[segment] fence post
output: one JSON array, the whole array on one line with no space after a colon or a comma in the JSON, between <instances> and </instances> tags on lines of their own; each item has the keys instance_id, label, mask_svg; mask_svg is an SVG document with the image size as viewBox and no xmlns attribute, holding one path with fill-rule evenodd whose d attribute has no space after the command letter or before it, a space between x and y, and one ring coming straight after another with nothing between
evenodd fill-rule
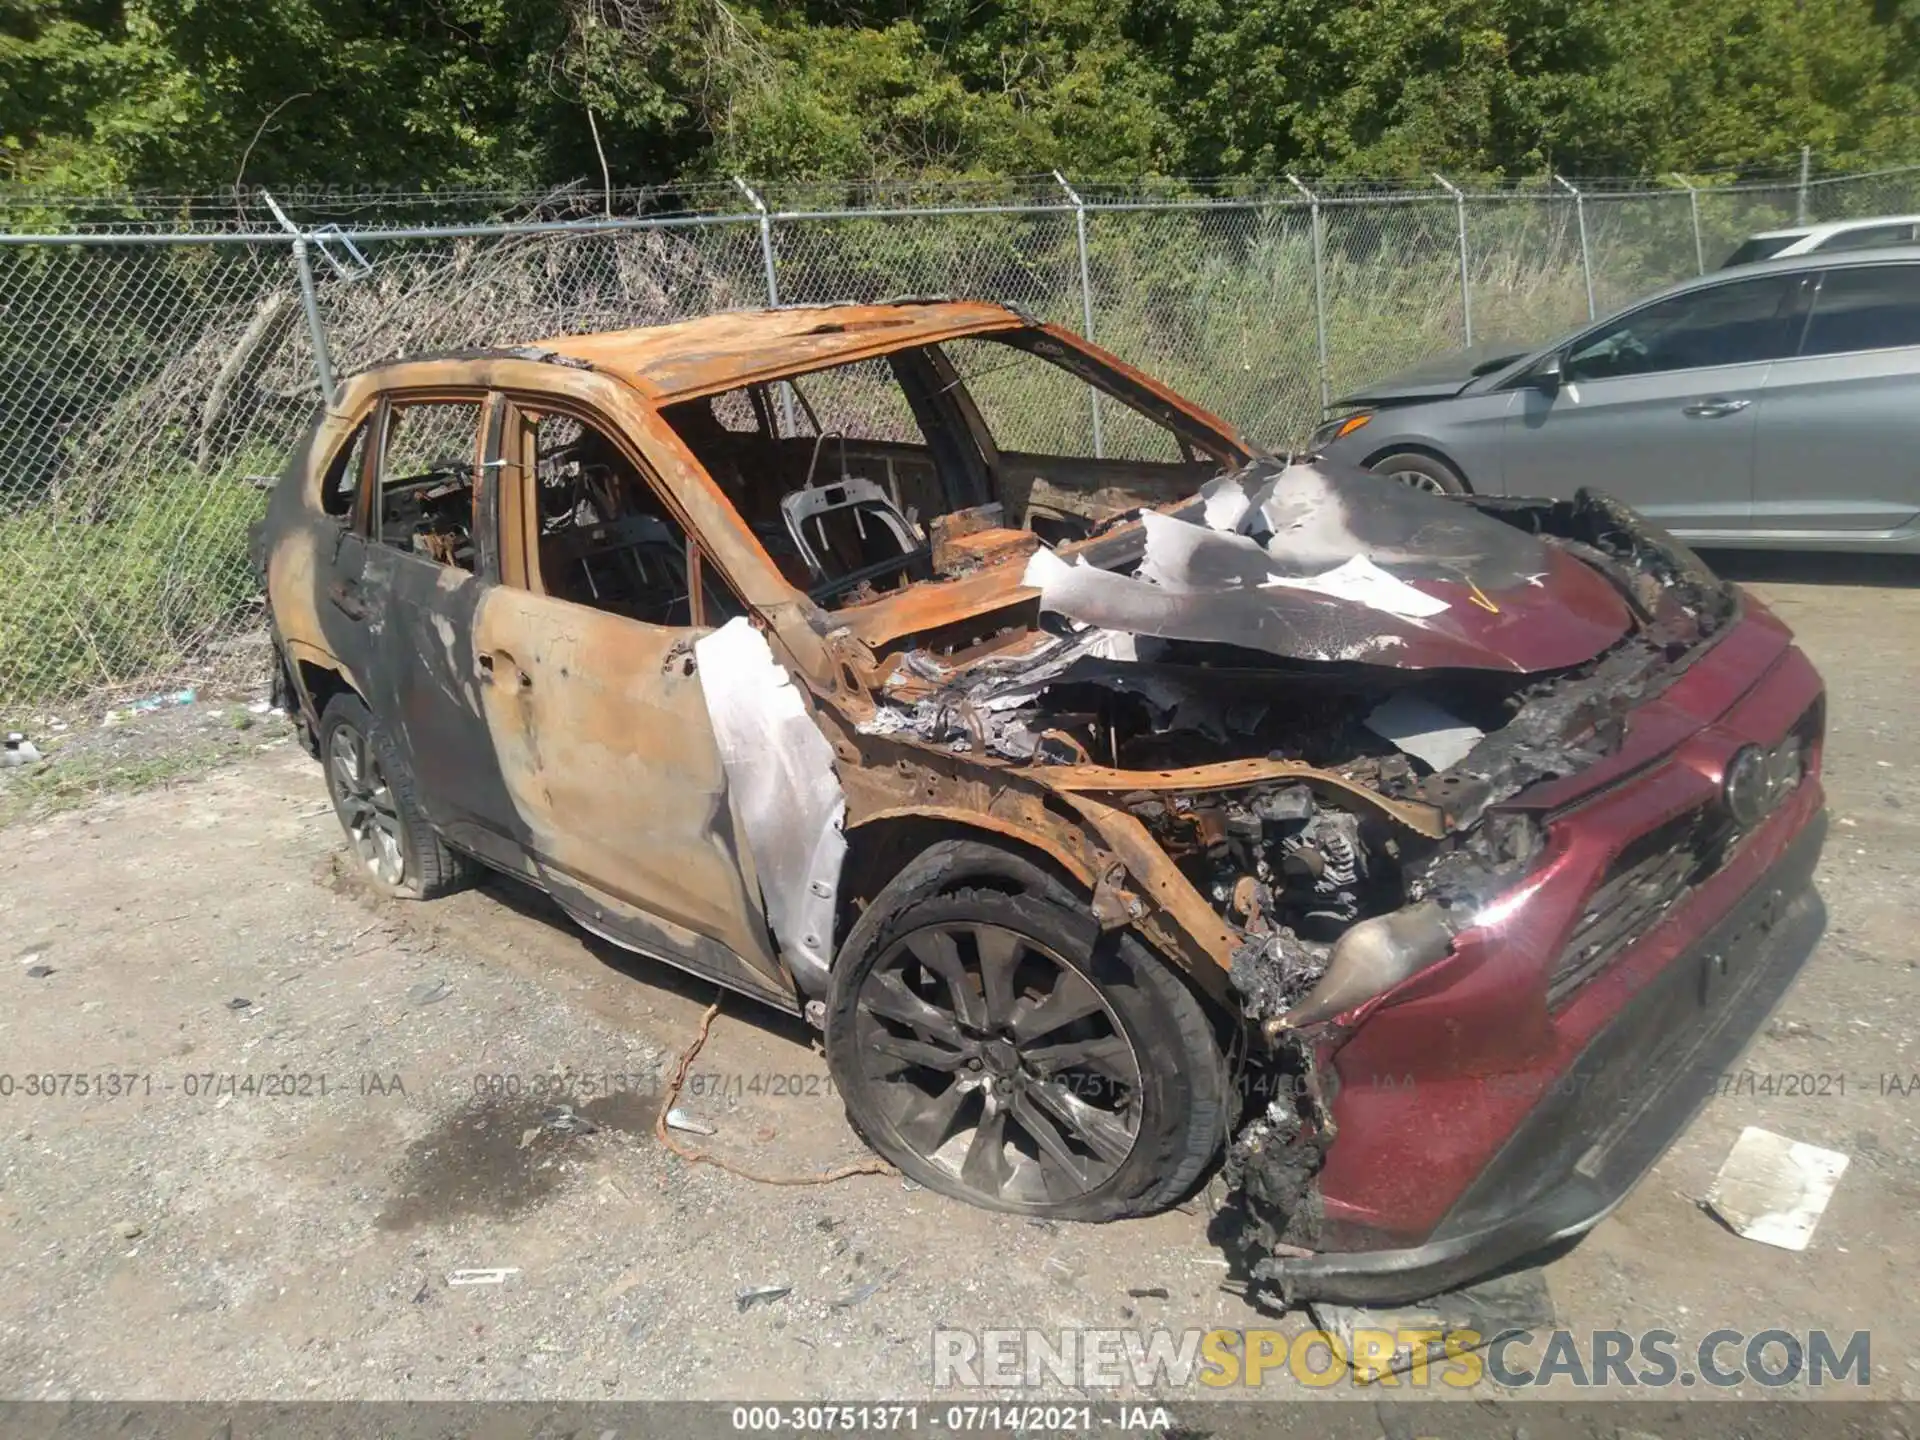
<instances>
[{"instance_id":1,"label":"fence post","mask_svg":"<svg viewBox=\"0 0 1920 1440\"><path fill-rule=\"evenodd\" d=\"M1469 259L1466 217L1466 200L1464 193L1435 171L1431 176L1456 200L1460 279L1465 346L1471 347L1473 343L1473 330L1469 276Z\"/></svg>"},{"instance_id":2,"label":"fence post","mask_svg":"<svg viewBox=\"0 0 1920 1440\"><path fill-rule=\"evenodd\" d=\"M1318 375L1322 417L1331 407L1330 372L1324 277L1324 223L1318 196L1290 172L1286 179L1309 200L1312 244L1314 296Z\"/></svg>"},{"instance_id":3,"label":"fence post","mask_svg":"<svg viewBox=\"0 0 1920 1440\"><path fill-rule=\"evenodd\" d=\"M1075 212L1077 249L1081 291L1083 337L1091 343L1094 339L1094 319L1085 204L1082 199L1057 168L1051 174L1067 197ZM1099 390L1089 386L1093 449L1096 458L1104 458L1103 424Z\"/></svg>"},{"instance_id":4,"label":"fence post","mask_svg":"<svg viewBox=\"0 0 1920 1440\"><path fill-rule=\"evenodd\" d=\"M337 391L324 326L318 309L316 290L306 238L297 235L292 244L292 251L299 274L303 308L313 350L315 367L323 402L329 409L333 406Z\"/></svg>"},{"instance_id":5,"label":"fence post","mask_svg":"<svg viewBox=\"0 0 1920 1440\"><path fill-rule=\"evenodd\" d=\"M1684 187L1688 193L1698 275L1705 275L1704 252L1697 198L1697 188L1677 172L1670 172L1671 178Z\"/></svg>"},{"instance_id":6,"label":"fence post","mask_svg":"<svg viewBox=\"0 0 1920 1440\"><path fill-rule=\"evenodd\" d=\"M1802 146L1800 154L1800 163L1796 210L1796 224L1806 224L1808 217L1808 200L1811 152L1810 146Z\"/></svg>"},{"instance_id":7,"label":"fence post","mask_svg":"<svg viewBox=\"0 0 1920 1440\"><path fill-rule=\"evenodd\" d=\"M771 231L771 218L767 207L758 193L742 178L736 175L731 179L757 212L766 292L769 306L778 307L781 303ZM782 381L778 387L783 431L788 435L797 434L791 387Z\"/></svg>"},{"instance_id":8,"label":"fence post","mask_svg":"<svg viewBox=\"0 0 1920 1440\"><path fill-rule=\"evenodd\" d=\"M1596 318L1596 309L1593 278L1584 210L1584 197L1581 191L1556 172L1552 177L1575 198L1576 218L1589 319Z\"/></svg>"},{"instance_id":9,"label":"fence post","mask_svg":"<svg viewBox=\"0 0 1920 1440\"><path fill-rule=\"evenodd\" d=\"M263 200L282 227L294 237L291 248L298 274L303 309L313 352L315 369L323 404L330 409L335 402L336 384L323 322L320 315L307 238L285 213L270 194L264 189L260 192Z\"/></svg>"}]
</instances>

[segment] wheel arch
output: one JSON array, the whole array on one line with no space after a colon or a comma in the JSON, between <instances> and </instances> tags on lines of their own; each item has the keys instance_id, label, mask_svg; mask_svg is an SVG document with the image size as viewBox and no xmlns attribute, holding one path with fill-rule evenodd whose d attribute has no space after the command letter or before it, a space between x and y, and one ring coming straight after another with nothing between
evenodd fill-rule
<instances>
[{"instance_id":1,"label":"wheel arch","mask_svg":"<svg viewBox=\"0 0 1920 1440\"><path fill-rule=\"evenodd\" d=\"M834 935L834 963L838 965L845 944L866 906L928 848L945 841L969 842L991 848L1035 867L1089 905L1096 877L1081 858L1032 831L974 811L904 808L877 812L846 831L848 849L842 867ZM1245 1020L1227 996L1210 992L1178 956L1168 954L1136 928L1134 936L1200 1002L1225 1050ZM937 893L980 888L1023 889L1009 876L963 862L942 877Z\"/></svg>"},{"instance_id":2,"label":"wheel arch","mask_svg":"<svg viewBox=\"0 0 1920 1440\"><path fill-rule=\"evenodd\" d=\"M1141 1128L1138 1146L1101 1186L1123 1179L1124 1188L1098 1198L1098 1208L1069 1218L1101 1220L1154 1212L1191 1194L1238 1118L1234 1084L1246 1032L1232 1025L1185 971L1136 929L1105 930L1072 899L1092 888L1064 881L1068 866L1028 839L1031 832L1007 833L976 819L900 811L848 832L851 843L863 828L870 833L848 852L853 878L842 891L873 890L872 904L848 912L849 925L824 1007L827 1054L847 1098L849 1118L862 1138L919 1182L941 1190L942 1174L866 1100L860 1055L870 1053L853 1024L863 985L877 962L918 925L993 923L1036 937L1062 955L1085 954L1064 963L1098 988L1110 1010L1130 1017L1124 1029L1141 1060L1137 1082L1168 1099L1153 1129ZM1026 1206L949 1188L975 1204L1018 1211ZM950 857L928 851L959 840ZM1036 884L1036 872L1062 884ZM998 857L1017 862L996 870Z\"/></svg>"},{"instance_id":3,"label":"wheel arch","mask_svg":"<svg viewBox=\"0 0 1920 1440\"><path fill-rule=\"evenodd\" d=\"M1031 831L971 812L944 809L904 808L877 812L846 831L847 851L840 876L840 912L836 926L836 944L846 936L860 907L869 902L925 850L944 841L969 841L995 848L1034 865L1055 880L1082 895L1090 895L1095 879L1084 863L1061 846L1053 846ZM951 874L952 889L992 879L992 872L960 866Z\"/></svg>"},{"instance_id":4,"label":"wheel arch","mask_svg":"<svg viewBox=\"0 0 1920 1440\"><path fill-rule=\"evenodd\" d=\"M1433 444L1415 440L1394 440L1379 446L1367 455L1361 463L1361 468L1370 470L1381 461L1392 456L1407 454L1419 455L1443 464L1459 476L1468 494L1477 493L1472 478L1458 461Z\"/></svg>"},{"instance_id":5,"label":"wheel arch","mask_svg":"<svg viewBox=\"0 0 1920 1440\"><path fill-rule=\"evenodd\" d=\"M286 667L295 684L296 722L309 753L317 754L320 724L328 703L338 694L352 694L366 704L365 694L343 664L333 657L296 642L288 642L286 649Z\"/></svg>"}]
</instances>

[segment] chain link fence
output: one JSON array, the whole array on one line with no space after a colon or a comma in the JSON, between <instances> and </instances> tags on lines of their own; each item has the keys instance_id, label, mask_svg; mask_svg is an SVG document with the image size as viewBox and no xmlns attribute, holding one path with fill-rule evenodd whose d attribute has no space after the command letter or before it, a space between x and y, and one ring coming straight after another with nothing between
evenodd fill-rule
<instances>
[{"instance_id":1,"label":"chain link fence","mask_svg":"<svg viewBox=\"0 0 1920 1440\"><path fill-rule=\"evenodd\" d=\"M601 193L573 187L543 196L333 194L107 198L0 193L0 727L27 727L52 707L98 706L182 684L256 681L265 658L265 613L246 547L270 483L334 377L401 355L656 323L725 308L938 294L995 298L1090 336L1277 449L1298 441L1342 392L1461 344L1542 340L1663 284L1715 267L1748 233L1812 221L1920 211L1920 167L1764 184L1537 182L1502 187L1246 186L1081 187L1059 179L943 187L753 189L741 182ZM1074 392L1000 391L986 372L975 383L1008 432L1115 456L1134 452L1131 417ZM874 404L852 376L840 405Z\"/></svg>"}]
</instances>

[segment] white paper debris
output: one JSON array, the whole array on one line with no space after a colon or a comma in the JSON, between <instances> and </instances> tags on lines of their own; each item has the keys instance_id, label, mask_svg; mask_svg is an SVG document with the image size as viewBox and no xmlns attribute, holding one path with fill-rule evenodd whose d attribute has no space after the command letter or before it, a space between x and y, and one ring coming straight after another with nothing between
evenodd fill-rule
<instances>
[{"instance_id":1,"label":"white paper debris","mask_svg":"<svg viewBox=\"0 0 1920 1440\"><path fill-rule=\"evenodd\" d=\"M1745 1128L1704 1198L1705 1205L1742 1237L1792 1251L1804 1251L1850 1160L1846 1154L1809 1145L1750 1125Z\"/></svg>"},{"instance_id":2,"label":"white paper debris","mask_svg":"<svg viewBox=\"0 0 1920 1440\"><path fill-rule=\"evenodd\" d=\"M737 617L693 645L698 673L745 846L755 867L769 924L789 965L823 983L828 970L838 881L846 847L842 827L846 802L835 772L832 748L808 713L790 676L777 664L764 637L745 617Z\"/></svg>"},{"instance_id":3,"label":"white paper debris","mask_svg":"<svg viewBox=\"0 0 1920 1440\"><path fill-rule=\"evenodd\" d=\"M1460 761L1484 738L1484 731L1457 718L1438 705L1408 692L1399 692L1385 700L1364 718L1365 726L1407 754L1426 763L1435 771L1447 770Z\"/></svg>"},{"instance_id":4,"label":"white paper debris","mask_svg":"<svg viewBox=\"0 0 1920 1440\"><path fill-rule=\"evenodd\" d=\"M1312 577L1298 578L1276 576L1263 583L1262 588L1286 587L1307 590L1357 602L1387 613L1413 618L1427 618L1449 609L1447 602L1417 589L1380 568L1364 555L1357 555L1333 569Z\"/></svg>"}]
</instances>

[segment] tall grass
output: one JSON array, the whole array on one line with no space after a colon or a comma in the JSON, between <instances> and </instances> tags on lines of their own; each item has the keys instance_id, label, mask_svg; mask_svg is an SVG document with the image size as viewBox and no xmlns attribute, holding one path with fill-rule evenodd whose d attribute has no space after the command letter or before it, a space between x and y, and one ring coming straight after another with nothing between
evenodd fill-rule
<instances>
[{"instance_id":1,"label":"tall grass","mask_svg":"<svg viewBox=\"0 0 1920 1440\"><path fill-rule=\"evenodd\" d=\"M141 677L182 674L200 659L208 644L258 622L257 587L246 562L247 529L263 510L264 495L245 481L252 468L242 460L206 475L185 471L146 474L106 500L52 497L12 514L0 514L0 576L5 576L6 602L0 605L0 703L10 710L125 685ZM253 456L260 468L272 468L272 455Z\"/></svg>"}]
</instances>

